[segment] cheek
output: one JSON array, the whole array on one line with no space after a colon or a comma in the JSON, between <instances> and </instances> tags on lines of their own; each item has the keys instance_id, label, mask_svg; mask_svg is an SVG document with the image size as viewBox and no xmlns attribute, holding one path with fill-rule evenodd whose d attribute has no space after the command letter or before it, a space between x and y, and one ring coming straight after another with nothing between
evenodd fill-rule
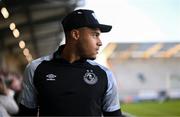
<instances>
[{"instance_id":1,"label":"cheek","mask_svg":"<svg viewBox=\"0 0 180 117\"><path fill-rule=\"evenodd\" d=\"M88 41L84 42L83 46L83 50L87 52L89 52L94 51L96 47L96 43L92 40L90 41Z\"/></svg>"},{"instance_id":2,"label":"cheek","mask_svg":"<svg viewBox=\"0 0 180 117\"><path fill-rule=\"evenodd\" d=\"M91 37L91 36L87 34L88 35L81 35L80 41L79 42L77 46L78 48L78 53L79 51L81 55L84 56L90 56L96 54L97 45L96 44L96 40Z\"/></svg>"},{"instance_id":3,"label":"cheek","mask_svg":"<svg viewBox=\"0 0 180 117\"><path fill-rule=\"evenodd\" d=\"M84 43L83 41L85 48L90 49L94 49L92 48L96 47L96 40L89 36L89 38L88 36L85 40L84 38Z\"/></svg>"},{"instance_id":4,"label":"cheek","mask_svg":"<svg viewBox=\"0 0 180 117\"><path fill-rule=\"evenodd\" d=\"M91 54L91 49L89 48L91 48L88 43L89 42L80 42L77 46L79 55L83 57L87 57L89 54L90 52Z\"/></svg>"}]
</instances>

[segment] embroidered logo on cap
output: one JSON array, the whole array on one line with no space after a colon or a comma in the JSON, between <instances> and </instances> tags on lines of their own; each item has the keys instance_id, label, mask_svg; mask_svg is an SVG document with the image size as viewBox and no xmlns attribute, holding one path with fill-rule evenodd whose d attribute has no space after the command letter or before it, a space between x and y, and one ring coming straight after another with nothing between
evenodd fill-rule
<instances>
[{"instance_id":1,"label":"embroidered logo on cap","mask_svg":"<svg viewBox=\"0 0 180 117\"><path fill-rule=\"evenodd\" d=\"M84 80L87 84L92 85L96 84L98 80L97 76L93 73L93 70L86 70L86 72L83 78L84 78Z\"/></svg>"},{"instance_id":2,"label":"embroidered logo on cap","mask_svg":"<svg viewBox=\"0 0 180 117\"><path fill-rule=\"evenodd\" d=\"M82 12L78 11L77 14L84 14Z\"/></svg>"},{"instance_id":3,"label":"embroidered logo on cap","mask_svg":"<svg viewBox=\"0 0 180 117\"><path fill-rule=\"evenodd\" d=\"M95 13L92 13L92 15L97 21L97 17L96 17Z\"/></svg>"}]
</instances>

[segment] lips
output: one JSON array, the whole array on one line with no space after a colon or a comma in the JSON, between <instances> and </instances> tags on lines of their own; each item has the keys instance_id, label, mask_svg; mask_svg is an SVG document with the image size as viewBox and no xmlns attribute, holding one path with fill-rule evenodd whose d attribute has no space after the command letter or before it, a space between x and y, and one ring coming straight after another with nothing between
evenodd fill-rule
<instances>
[{"instance_id":1,"label":"lips","mask_svg":"<svg viewBox=\"0 0 180 117\"><path fill-rule=\"evenodd\" d=\"M98 54L99 50L100 49L96 49L96 53Z\"/></svg>"}]
</instances>

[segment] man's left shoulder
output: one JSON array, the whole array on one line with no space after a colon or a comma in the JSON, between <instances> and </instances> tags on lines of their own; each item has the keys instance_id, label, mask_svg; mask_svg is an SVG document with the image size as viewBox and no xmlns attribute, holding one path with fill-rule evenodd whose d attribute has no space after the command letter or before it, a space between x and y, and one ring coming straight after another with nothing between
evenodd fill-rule
<instances>
[{"instance_id":1,"label":"man's left shoulder","mask_svg":"<svg viewBox=\"0 0 180 117\"><path fill-rule=\"evenodd\" d=\"M108 68L104 66L93 60L87 60L88 63L94 66L97 66L101 69L107 72L111 72Z\"/></svg>"}]
</instances>

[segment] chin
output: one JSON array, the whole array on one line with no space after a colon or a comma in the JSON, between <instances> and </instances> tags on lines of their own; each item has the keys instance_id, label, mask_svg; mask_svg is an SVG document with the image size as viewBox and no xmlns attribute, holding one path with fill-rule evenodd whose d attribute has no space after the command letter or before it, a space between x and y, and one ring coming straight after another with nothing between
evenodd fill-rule
<instances>
[{"instance_id":1,"label":"chin","mask_svg":"<svg viewBox=\"0 0 180 117\"><path fill-rule=\"evenodd\" d=\"M82 58L84 58L92 60L95 60L96 58L96 54L90 54L92 55L87 55Z\"/></svg>"},{"instance_id":2,"label":"chin","mask_svg":"<svg viewBox=\"0 0 180 117\"><path fill-rule=\"evenodd\" d=\"M96 56L90 56L92 57L88 57L88 59L93 60L97 59L96 58Z\"/></svg>"},{"instance_id":3,"label":"chin","mask_svg":"<svg viewBox=\"0 0 180 117\"><path fill-rule=\"evenodd\" d=\"M87 59L93 60L97 59L95 58L89 58Z\"/></svg>"}]
</instances>

